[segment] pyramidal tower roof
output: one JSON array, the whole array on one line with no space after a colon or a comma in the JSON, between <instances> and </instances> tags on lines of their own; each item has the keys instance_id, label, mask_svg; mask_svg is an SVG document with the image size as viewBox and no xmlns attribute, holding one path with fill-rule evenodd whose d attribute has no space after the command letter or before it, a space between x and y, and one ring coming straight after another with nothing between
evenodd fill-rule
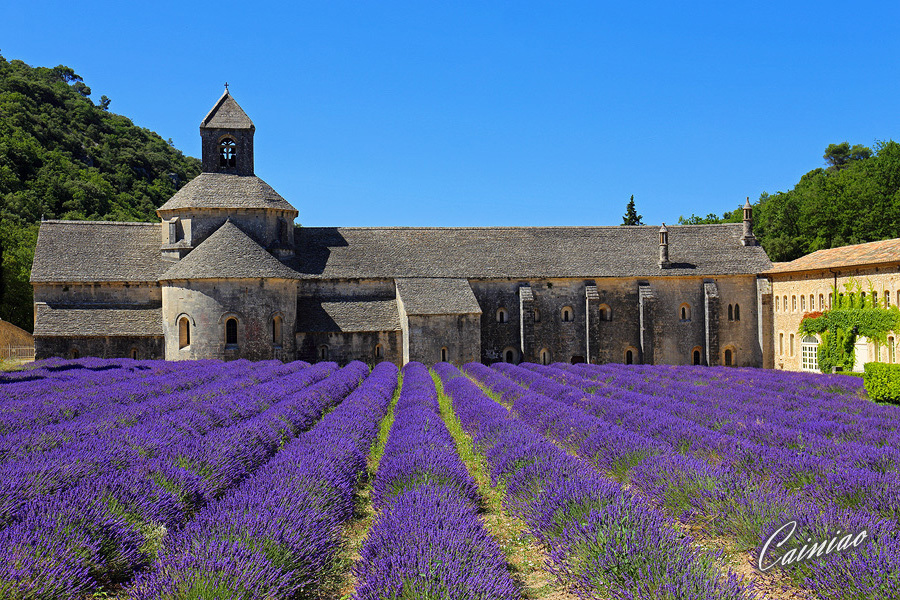
<instances>
[{"instance_id":1,"label":"pyramidal tower roof","mask_svg":"<svg viewBox=\"0 0 900 600\"><path fill-rule=\"evenodd\" d=\"M213 234L159 277L160 280L234 278L282 278L291 279L296 277L296 273L270 254L229 219Z\"/></svg>"},{"instance_id":2,"label":"pyramidal tower roof","mask_svg":"<svg viewBox=\"0 0 900 600\"><path fill-rule=\"evenodd\" d=\"M226 89L223 94L203 120L200 125L201 129L255 129L251 120Z\"/></svg>"}]
</instances>

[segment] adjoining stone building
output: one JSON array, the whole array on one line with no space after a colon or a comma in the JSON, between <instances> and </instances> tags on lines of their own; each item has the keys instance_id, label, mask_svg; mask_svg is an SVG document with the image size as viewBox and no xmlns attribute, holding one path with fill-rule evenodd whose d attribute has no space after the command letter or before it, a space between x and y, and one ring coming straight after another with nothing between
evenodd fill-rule
<instances>
[{"instance_id":1,"label":"adjoining stone building","mask_svg":"<svg viewBox=\"0 0 900 600\"><path fill-rule=\"evenodd\" d=\"M35 297L36 357L88 355L180 359L216 358L392 361L401 364L408 361L611 362L763 366L763 349L772 347L769 280L757 276L772 265L752 234L749 203L742 224L654 227L294 228L298 211L254 173L253 124L227 91L201 123L203 172L157 210L161 223L129 223L46 221L41 224L32 275Z\"/></svg>"},{"instance_id":2,"label":"adjoining stone building","mask_svg":"<svg viewBox=\"0 0 900 600\"><path fill-rule=\"evenodd\" d=\"M773 298L774 332L772 348L767 350L774 358L772 367L779 369L818 372L817 350L820 340L818 336L801 337L798 331L804 314L831 309L835 287L841 294L847 284L859 284L870 302L879 306L900 305L900 238L820 250L790 262L777 263L764 274L771 280ZM854 370L862 372L864 363L877 361L893 363L898 361L896 337L891 334L883 346L863 338L857 340Z\"/></svg>"}]
</instances>

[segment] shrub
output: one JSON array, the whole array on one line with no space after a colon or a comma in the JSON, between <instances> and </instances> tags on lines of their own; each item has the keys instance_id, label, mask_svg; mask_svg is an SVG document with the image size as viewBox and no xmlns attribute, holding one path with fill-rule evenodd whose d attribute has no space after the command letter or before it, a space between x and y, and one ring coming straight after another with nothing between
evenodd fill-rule
<instances>
[{"instance_id":1,"label":"shrub","mask_svg":"<svg viewBox=\"0 0 900 600\"><path fill-rule=\"evenodd\" d=\"M864 385L870 399L882 402L900 403L900 365L872 362L864 365Z\"/></svg>"}]
</instances>

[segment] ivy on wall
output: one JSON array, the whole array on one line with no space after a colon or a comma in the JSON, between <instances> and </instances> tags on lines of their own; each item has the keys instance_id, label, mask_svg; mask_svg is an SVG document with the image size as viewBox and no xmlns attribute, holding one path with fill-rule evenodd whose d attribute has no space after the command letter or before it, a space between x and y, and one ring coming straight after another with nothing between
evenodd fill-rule
<instances>
[{"instance_id":1,"label":"ivy on wall","mask_svg":"<svg viewBox=\"0 0 900 600\"><path fill-rule=\"evenodd\" d=\"M822 313L807 313L801 321L799 331L801 336L818 334L821 340L817 351L819 368L824 372L831 372L833 367L839 367L845 371L852 371L855 360L855 344L859 335L881 344L887 343L887 335L893 331L900 331L900 309L896 306L887 307L880 304L877 292L870 288L869 293L864 292L860 284L852 280L844 286L844 292L838 292L837 288L833 289L832 298L832 308Z\"/></svg>"}]
</instances>

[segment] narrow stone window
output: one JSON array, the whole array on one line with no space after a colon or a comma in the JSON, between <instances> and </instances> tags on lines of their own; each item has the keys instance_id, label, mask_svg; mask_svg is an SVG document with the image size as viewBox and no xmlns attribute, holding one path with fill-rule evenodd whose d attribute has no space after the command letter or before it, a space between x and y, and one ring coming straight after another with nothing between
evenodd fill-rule
<instances>
[{"instance_id":1,"label":"narrow stone window","mask_svg":"<svg viewBox=\"0 0 900 600\"><path fill-rule=\"evenodd\" d=\"M680 307L679 311L680 315L680 320L686 322L691 320L691 306L687 303L683 303Z\"/></svg>"},{"instance_id":2,"label":"narrow stone window","mask_svg":"<svg viewBox=\"0 0 900 600\"><path fill-rule=\"evenodd\" d=\"M497 310L496 317L496 321L499 323L507 323L507 313L506 309L501 307Z\"/></svg>"},{"instance_id":3,"label":"narrow stone window","mask_svg":"<svg viewBox=\"0 0 900 600\"><path fill-rule=\"evenodd\" d=\"M190 345L190 324L189 320L185 315L179 319L178 325L179 333L179 349L182 349Z\"/></svg>"},{"instance_id":4,"label":"narrow stone window","mask_svg":"<svg viewBox=\"0 0 900 600\"><path fill-rule=\"evenodd\" d=\"M776 295L774 299L775 301L775 312L778 312L779 310L779 297Z\"/></svg>"},{"instance_id":5,"label":"narrow stone window","mask_svg":"<svg viewBox=\"0 0 900 600\"><path fill-rule=\"evenodd\" d=\"M238 341L237 326L237 319L233 318L228 318L225 323L225 327L226 339L225 338L226 345L237 345Z\"/></svg>"},{"instance_id":6,"label":"narrow stone window","mask_svg":"<svg viewBox=\"0 0 900 600\"><path fill-rule=\"evenodd\" d=\"M784 355L784 333L779 333L779 353L780 355Z\"/></svg>"},{"instance_id":7,"label":"narrow stone window","mask_svg":"<svg viewBox=\"0 0 900 600\"><path fill-rule=\"evenodd\" d=\"M505 354L505 362L510 363L514 363L515 361L515 355L514 351L510 350L507 350Z\"/></svg>"},{"instance_id":8,"label":"narrow stone window","mask_svg":"<svg viewBox=\"0 0 900 600\"><path fill-rule=\"evenodd\" d=\"M806 303L805 296L801 294L800 299L800 303L801 311L805 311L806 309Z\"/></svg>"},{"instance_id":9,"label":"narrow stone window","mask_svg":"<svg viewBox=\"0 0 900 600\"><path fill-rule=\"evenodd\" d=\"M220 167L227 168L232 168L236 166L236 145L233 139L226 137L221 140L219 145L220 163Z\"/></svg>"},{"instance_id":10,"label":"narrow stone window","mask_svg":"<svg viewBox=\"0 0 900 600\"><path fill-rule=\"evenodd\" d=\"M382 344L377 344L374 346L373 353L375 358L383 358L384 353L383 352L383 348Z\"/></svg>"},{"instance_id":11,"label":"narrow stone window","mask_svg":"<svg viewBox=\"0 0 900 600\"><path fill-rule=\"evenodd\" d=\"M787 295L783 295L783 309L784 313L789 311L788 304L788 299Z\"/></svg>"},{"instance_id":12,"label":"narrow stone window","mask_svg":"<svg viewBox=\"0 0 900 600\"><path fill-rule=\"evenodd\" d=\"M828 296L828 308L831 309L832 307L833 297L833 293L829 293ZM900 294L898 294L898 298L900 298Z\"/></svg>"},{"instance_id":13,"label":"narrow stone window","mask_svg":"<svg viewBox=\"0 0 900 600\"><path fill-rule=\"evenodd\" d=\"M573 310L569 307L564 307L561 312L562 322L573 322Z\"/></svg>"},{"instance_id":14,"label":"narrow stone window","mask_svg":"<svg viewBox=\"0 0 900 600\"><path fill-rule=\"evenodd\" d=\"M700 349L701 348L697 347L692 350L692 363L695 367L701 365L702 354Z\"/></svg>"},{"instance_id":15,"label":"narrow stone window","mask_svg":"<svg viewBox=\"0 0 900 600\"><path fill-rule=\"evenodd\" d=\"M820 311L825 309L824 296L824 295L820 293L819 296L819 309ZM887 295L886 298L887 300Z\"/></svg>"},{"instance_id":16,"label":"narrow stone window","mask_svg":"<svg viewBox=\"0 0 900 600\"><path fill-rule=\"evenodd\" d=\"M791 333L789 339L789 354L790 356L794 356L794 335L795 334Z\"/></svg>"},{"instance_id":17,"label":"narrow stone window","mask_svg":"<svg viewBox=\"0 0 900 600\"><path fill-rule=\"evenodd\" d=\"M130 358L134 360L137 360L138 356L138 352L136 348L132 348L130 352Z\"/></svg>"},{"instance_id":18,"label":"narrow stone window","mask_svg":"<svg viewBox=\"0 0 900 600\"><path fill-rule=\"evenodd\" d=\"M729 304L728 307L728 321L734 321L733 305Z\"/></svg>"},{"instance_id":19,"label":"narrow stone window","mask_svg":"<svg viewBox=\"0 0 900 600\"><path fill-rule=\"evenodd\" d=\"M792 301L792 311L795 312L797 311L797 299L796 295L792 295L791 297Z\"/></svg>"},{"instance_id":20,"label":"narrow stone window","mask_svg":"<svg viewBox=\"0 0 900 600\"><path fill-rule=\"evenodd\" d=\"M814 310L815 308L814 295L810 293L809 298L809 307L810 311Z\"/></svg>"},{"instance_id":21,"label":"narrow stone window","mask_svg":"<svg viewBox=\"0 0 900 600\"><path fill-rule=\"evenodd\" d=\"M861 300L860 304L861 304L860 308L865 308L866 304L866 292L863 292L862 291L860 300Z\"/></svg>"},{"instance_id":22,"label":"narrow stone window","mask_svg":"<svg viewBox=\"0 0 900 600\"><path fill-rule=\"evenodd\" d=\"M887 338L888 350L888 362L892 365L895 361L895 344L893 335Z\"/></svg>"},{"instance_id":23,"label":"narrow stone window","mask_svg":"<svg viewBox=\"0 0 900 600\"><path fill-rule=\"evenodd\" d=\"M599 317L601 321L612 321L612 312L609 306L604 304L599 307Z\"/></svg>"},{"instance_id":24,"label":"narrow stone window","mask_svg":"<svg viewBox=\"0 0 900 600\"><path fill-rule=\"evenodd\" d=\"M534 322L540 322L541 320L541 314L539 309L534 309Z\"/></svg>"},{"instance_id":25,"label":"narrow stone window","mask_svg":"<svg viewBox=\"0 0 900 600\"><path fill-rule=\"evenodd\" d=\"M70 355L71 359L77 359L80 357L80 353L78 349L76 348L72 348L70 352Z\"/></svg>"},{"instance_id":26,"label":"narrow stone window","mask_svg":"<svg viewBox=\"0 0 900 600\"><path fill-rule=\"evenodd\" d=\"M725 366L733 366L733 351L730 349L726 349L724 355L724 362Z\"/></svg>"},{"instance_id":27,"label":"narrow stone window","mask_svg":"<svg viewBox=\"0 0 900 600\"><path fill-rule=\"evenodd\" d=\"M446 347L442 347L440 351L440 358L441 362L447 362L448 360L448 350ZM506 361L509 362L511 361Z\"/></svg>"},{"instance_id":28,"label":"narrow stone window","mask_svg":"<svg viewBox=\"0 0 900 600\"><path fill-rule=\"evenodd\" d=\"M740 309L739 304L735 304L734 307L734 321L740 321Z\"/></svg>"},{"instance_id":29,"label":"narrow stone window","mask_svg":"<svg viewBox=\"0 0 900 600\"><path fill-rule=\"evenodd\" d=\"M549 350L545 348L540 351L540 358L541 364L546 365L550 365L550 354Z\"/></svg>"},{"instance_id":30,"label":"narrow stone window","mask_svg":"<svg viewBox=\"0 0 900 600\"><path fill-rule=\"evenodd\" d=\"M282 316L277 315L272 318L272 336L273 345L277 347L281 347L282 343Z\"/></svg>"},{"instance_id":31,"label":"narrow stone window","mask_svg":"<svg viewBox=\"0 0 900 600\"><path fill-rule=\"evenodd\" d=\"M326 345L320 345L318 349L318 356L319 360L328 360L329 356L329 347Z\"/></svg>"},{"instance_id":32,"label":"narrow stone window","mask_svg":"<svg viewBox=\"0 0 900 600\"><path fill-rule=\"evenodd\" d=\"M628 349L625 353L625 364L628 365L632 365L634 361L634 355L632 350Z\"/></svg>"},{"instance_id":33,"label":"narrow stone window","mask_svg":"<svg viewBox=\"0 0 900 600\"><path fill-rule=\"evenodd\" d=\"M890 292L886 290L885 290L883 295L884 299L884 308L889 308L890 306Z\"/></svg>"}]
</instances>

